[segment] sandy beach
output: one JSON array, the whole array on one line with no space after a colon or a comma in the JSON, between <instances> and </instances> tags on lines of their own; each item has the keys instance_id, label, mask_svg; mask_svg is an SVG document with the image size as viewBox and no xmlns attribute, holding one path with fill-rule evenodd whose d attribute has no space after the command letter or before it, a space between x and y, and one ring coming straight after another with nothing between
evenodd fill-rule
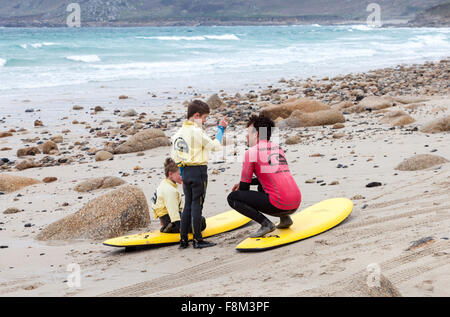
<instances>
[{"instance_id":1,"label":"sandy beach","mask_svg":"<svg viewBox=\"0 0 450 317\"><path fill-rule=\"evenodd\" d=\"M0 121L0 157L0 175L29 177L40 182L14 190L0 190L0 296L335 296L450 296L450 207L449 203L450 177L450 138L449 132L450 98L450 60L431 63L406 65L357 74L351 74L329 78L282 79L270 85L250 85L241 89L214 91L210 88L189 88L189 82L169 91L166 86L159 91L129 87L114 89L99 85L87 94L79 91L76 99L65 96L63 89L51 98L29 95L20 98L13 96L4 100ZM149 128L156 129L170 138L184 120L186 103L193 99L207 100L214 92L220 100L214 108L206 125L208 133L213 137L217 120L225 114L230 118L230 126L225 135L227 142L226 150L232 157L215 156L208 165L209 182L203 214L207 217L229 209L226 198L234 184L239 182L241 163L238 158L243 148L244 123L248 115L270 106L281 106L287 102L300 104L299 98L318 101L345 116L345 123L294 126L295 116L274 118L279 127L278 140L286 153L290 169L302 193L302 209L329 198L346 197L354 202L353 213L338 227L308 239L262 253L241 253L235 250L236 245L259 228L255 221L240 229L210 238L218 246L202 250L190 248L180 251L177 245L128 251L102 245L103 240L84 239L36 241L36 236L49 224L81 210L90 201L120 187L77 192L73 189L82 182L95 177L113 176L141 189L150 205L150 199L163 177L163 162L170 154L170 146L162 146L123 154L113 152L113 159L96 160L96 154L103 150L112 152L132 136ZM395 169L405 160L422 154L442 157L440 163L404 170ZM76 263L81 269L81 287L70 287L68 265ZM380 267L381 285L370 289L367 283L370 265ZM147 227L130 230L127 234L159 230L159 223L150 211L151 223ZM39 154L17 157L17 150L40 146ZM52 139L56 146L43 155L42 146ZM440 119L437 130L430 130L430 122ZM13 106L10 113L2 113L7 104ZM17 208L13 213L3 213L9 208ZM377 181L380 186L366 187Z\"/></svg>"}]
</instances>

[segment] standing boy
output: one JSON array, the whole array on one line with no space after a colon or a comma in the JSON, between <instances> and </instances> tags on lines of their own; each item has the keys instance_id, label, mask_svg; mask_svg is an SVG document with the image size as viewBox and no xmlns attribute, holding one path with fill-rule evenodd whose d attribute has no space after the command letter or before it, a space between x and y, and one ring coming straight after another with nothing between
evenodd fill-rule
<instances>
[{"instance_id":1,"label":"standing boy","mask_svg":"<svg viewBox=\"0 0 450 317\"><path fill-rule=\"evenodd\" d=\"M189 227L193 226L194 240L194 248L202 248L214 246L216 244L203 240L201 232L202 211L205 197L208 179L207 170L207 163L210 151L218 151L222 148L221 144L224 130L227 126L225 118L220 121L217 134L215 140L210 139L203 130L201 126L205 123L210 112L209 106L205 103L199 100L195 100L189 104L187 114L187 120L176 134L172 138L172 154L173 158L182 171L183 189L185 196L185 203L181 218L180 231L180 248L184 249L188 247L188 237Z\"/></svg>"}]
</instances>

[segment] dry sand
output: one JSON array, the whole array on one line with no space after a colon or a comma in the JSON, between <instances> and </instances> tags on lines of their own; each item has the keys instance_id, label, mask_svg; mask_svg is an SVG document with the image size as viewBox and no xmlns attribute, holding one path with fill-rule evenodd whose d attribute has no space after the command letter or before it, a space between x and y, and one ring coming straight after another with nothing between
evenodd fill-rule
<instances>
[{"instance_id":1,"label":"dry sand","mask_svg":"<svg viewBox=\"0 0 450 317\"><path fill-rule=\"evenodd\" d=\"M57 181L32 185L0 196L0 245L8 247L0 249L0 296L92 296L103 295L126 296L386 296L398 294L405 296L450 296L450 190L450 163L418 171L399 172L394 168L405 159L418 154L436 154L450 160L450 133L425 134L419 131L409 131L413 127L420 127L432 120L449 114L450 96L430 96L413 111L403 104L396 107L409 112L417 121L409 127L392 129L378 120L385 114L348 114L340 139L331 137L336 132L331 126L294 129L280 132L280 143L286 151L290 168L302 192L304 208L325 199L336 197L352 198L355 206L351 216L341 225L318 236L263 253L239 253L234 249L237 244L259 227L253 222L243 228L211 238L218 246L202 250L190 248L180 251L176 245L127 252L102 245L101 241L77 241L39 242L34 239L40 230L50 223L79 210L89 201L112 189L101 189L86 194L73 190L78 183L91 177L118 176L142 189L149 201L163 176L162 166L171 149L167 146L145 151L142 157L135 153L116 155L112 161L95 162L93 155L84 163L0 172L40 179L57 176ZM233 185L239 181L241 162L210 162L209 167L209 181L204 216L210 216L229 209L225 198ZM0 139L0 148L8 147L13 149L0 152L0 157L12 158L23 144L20 139L41 136L44 129L55 136L78 116L75 111L68 111L66 122L44 122L45 128L26 127L30 132ZM381 288L377 291L367 287L368 265L379 265L381 276ZM77 263L81 270L81 287L68 287L69 277L68 264ZM64 143L71 144L80 139L83 131L75 130L64 135ZM303 135L299 144L284 145L285 138L296 133ZM148 228L131 232L135 233L159 229L159 223L151 214L152 222ZM427 237L433 237L430 241L407 251L412 242ZM230 127L227 136L244 133L241 127ZM111 109L107 109L100 116L116 121ZM24 211L13 214L3 214L4 210L14 207ZM383 186L371 188L365 186L371 182L380 182ZM101 146L102 141L93 139L89 146ZM5 123L0 125L2 132L14 126ZM324 182L304 183L311 178ZM165 131L169 136L177 127ZM180 104L178 110L181 114L185 108ZM438 112L431 111L437 107L442 109ZM143 169L134 170L137 165Z\"/></svg>"}]
</instances>

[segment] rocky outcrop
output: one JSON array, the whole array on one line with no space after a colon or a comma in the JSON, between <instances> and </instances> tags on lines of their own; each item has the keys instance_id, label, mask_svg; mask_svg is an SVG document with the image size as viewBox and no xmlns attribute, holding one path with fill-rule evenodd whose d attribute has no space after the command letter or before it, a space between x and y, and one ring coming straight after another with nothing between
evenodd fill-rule
<instances>
[{"instance_id":1,"label":"rocky outcrop","mask_svg":"<svg viewBox=\"0 0 450 317\"><path fill-rule=\"evenodd\" d=\"M446 117L434 120L426 124L422 127L421 131L425 133L437 133L450 131L450 116L446 116Z\"/></svg>"},{"instance_id":2,"label":"rocky outcrop","mask_svg":"<svg viewBox=\"0 0 450 317\"><path fill-rule=\"evenodd\" d=\"M394 169L404 171L412 171L423 170L431 167L449 162L448 160L443 157L435 155L425 154L419 154L405 160L401 163Z\"/></svg>"},{"instance_id":3,"label":"rocky outcrop","mask_svg":"<svg viewBox=\"0 0 450 317\"><path fill-rule=\"evenodd\" d=\"M106 176L107 177L92 178L82 182L75 187L75 191L80 192L87 192L99 189L103 189L110 188L122 185L126 183L125 181L118 177Z\"/></svg>"},{"instance_id":4,"label":"rocky outcrop","mask_svg":"<svg viewBox=\"0 0 450 317\"><path fill-rule=\"evenodd\" d=\"M208 98L206 102L210 108L211 109L213 109L222 108L226 106L225 104L218 95L219 94L214 94Z\"/></svg>"},{"instance_id":5,"label":"rocky outcrop","mask_svg":"<svg viewBox=\"0 0 450 317\"><path fill-rule=\"evenodd\" d=\"M415 119L405 112L400 110L395 111L387 112L384 117L380 120L380 122L385 124L389 124L393 126L405 126L407 125L415 122Z\"/></svg>"},{"instance_id":6,"label":"rocky outcrop","mask_svg":"<svg viewBox=\"0 0 450 317\"><path fill-rule=\"evenodd\" d=\"M114 149L114 154L121 154L137 152L145 151L151 149L162 146L169 146L171 143L170 139L165 135L163 131L156 129L151 128L137 133L129 138L127 141L121 144Z\"/></svg>"},{"instance_id":7,"label":"rocky outcrop","mask_svg":"<svg viewBox=\"0 0 450 317\"><path fill-rule=\"evenodd\" d=\"M95 155L95 161L103 161L108 160L113 158L114 156L113 154L107 151L98 151Z\"/></svg>"},{"instance_id":8,"label":"rocky outcrop","mask_svg":"<svg viewBox=\"0 0 450 317\"><path fill-rule=\"evenodd\" d=\"M24 187L40 183L40 181L32 178L13 175L2 173L4 174L0 174L0 191L3 192L13 192L18 190Z\"/></svg>"},{"instance_id":9,"label":"rocky outcrop","mask_svg":"<svg viewBox=\"0 0 450 317\"><path fill-rule=\"evenodd\" d=\"M36 237L37 240L61 240L84 239L106 239L121 236L131 230L145 227L150 224L150 218L148 205L144 194L141 189L135 186L126 186L119 189L112 191L89 202L80 210L76 213L63 218L45 227Z\"/></svg>"},{"instance_id":10,"label":"rocky outcrop","mask_svg":"<svg viewBox=\"0 0 450 317\"><path fill-rule=\"evenodd\" d=\"M301 98L297 99L290 99L285 103L278 105L272 105L261 109L260 114L261 114L274 120L280 117L284 119L289 117L295 110L300 111L304 113L311 113L324 110L330 110L330 107L326 105L319 101L306 98Z\"/></svg>"},{"instance_id":11,"label":"rocky outcrop","mask_svg":"<svg viewBox=\"0 0 450 317\"><path fill-rule=\"evenodd\" d=\"M291 127L289 128L307 127L329 125L333 125L337 123L345 123L345 118L340 111L332 110L326 110L310 113L304 113L297 110L292 113L290 117L277 123L278 127L282 128Z\"/></svg>"}]
</instances>

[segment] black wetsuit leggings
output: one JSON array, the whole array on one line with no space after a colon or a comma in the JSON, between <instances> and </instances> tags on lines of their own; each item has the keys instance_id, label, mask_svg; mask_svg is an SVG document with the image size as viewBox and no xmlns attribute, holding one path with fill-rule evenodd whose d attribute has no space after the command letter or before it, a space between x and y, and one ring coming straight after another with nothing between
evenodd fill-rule
<instances>
[{"instance_id":1,"label":"black wetsuit leggings","mask_svg":"<svg viewBox=\"0 0 450 317\"><path fill-rule=\"evenodd\" d=\"M240 213L253 220L261 224L268 219L263 213L272 216L280 217L293 214L297 209L288 211L279 209L271 204L268 194L261 190L257 191L252 191L240 190L233 192L229 194L227 199L230 206L234 209Z\"/></svg>"},{"instance_id":2,"label":"black wetsuit leggings","mask_svg":"<svg viewBox=\"0 0 450 317\"><path fill-rule=\"evenodd\" d=\"M189 229L192 225L193 229L194 239L198 241L202 240L202 236L201 232L202 226L202 211L205 198L208 179L207 170L207 165L202 166L191 166L183 167L183 189L185 196L185 202L183 211L181 216L180 233L181 239L187 241Z\"/></svg>"}]
</instances>

